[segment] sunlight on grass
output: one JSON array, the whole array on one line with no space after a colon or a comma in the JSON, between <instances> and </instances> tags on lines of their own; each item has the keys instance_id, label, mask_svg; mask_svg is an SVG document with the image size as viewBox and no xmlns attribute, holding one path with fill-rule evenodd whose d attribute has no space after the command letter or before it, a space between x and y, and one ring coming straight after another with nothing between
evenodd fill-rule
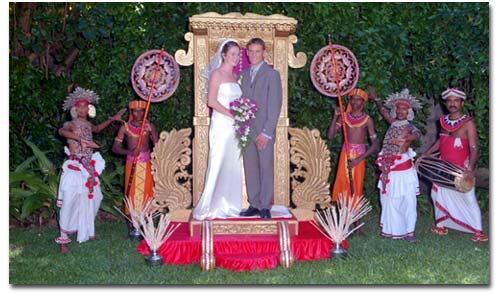
<instances>
[{"instance_id":1,"label":"sunlight on grass","mask_svg":"<svg viewBox=\"0 0 500 294\"><path fill-rule=\"evenodd\" d=\"M9 259L14 259L19 256L23 253L23 247L12 245L10 245L9 252Z\"/></svg>"},{"instance_id":2,"label":"sunlight on grass","mask_svg":"<svg viewBox=\"0 0 500 294\"><path fill-rule=\"evenodd\" d=\"M333 267L331 268L326 268L322 271L326 274L329 275L333 275L334 273L334 269Z\"/></svg>"},{"instance_id":3,"label":"sunlight on grass","mask_svg":"<svg viewBox=\"0 0 500 294\"><path fill-rule=\"evenodd\" d=\"M463 284L475 284L477 283L477 279L475 277L467 276L465 277L461 280L462 285Z\"/></svg>"}]
</instances>

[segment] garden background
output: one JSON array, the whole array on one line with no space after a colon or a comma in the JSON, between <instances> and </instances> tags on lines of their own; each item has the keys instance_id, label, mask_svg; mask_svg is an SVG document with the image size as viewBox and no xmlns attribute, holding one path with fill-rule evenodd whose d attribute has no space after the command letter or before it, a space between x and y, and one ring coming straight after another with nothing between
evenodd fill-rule
<instances>
[{"instance_id":1,"label":"garden background","mask_svg":"<svg viewBox=\"0 0 500 294\"><path fill-rule=\"evenodd\" d=\"M94 122L101 122L122 107L126 107L129 100L138 98L131 87L129 76L134 61L142 53L151 49L159 49L165 39L165 50L172 55L179 49L187 49L187 44L183 38L188 29L188 19L190 15L213 11L223 14L230 12L250 12L266 15L278 13L298 19L296 52L306 52L309 61L302 69L289 69L289 114L291 127L318 128L325 138L336 101L320 94L313 86L309 77L309 65L315 53L326 44L325 34L333 33L333 42L347 47L356 55L360 66L359 88L372 84L381 98L408 86L410 93L425 97L426 107L416 117L415 122L424 134L430 129L427 120L440 102L440 93L450 85L458 86L468 94L465 111L474 115L478 130L480 155L477 167L489 169L489 8L488 3L193 3L10 3L9 8L10 41L9 70L9 170L13 172L41 168L44 174L30 178L37 191L29 194L27 186L9 195L9 216L22 223L29 218L47 218L51 213L52 191L56 188L60 165L64 159L63 147L64 141L56 132L71 116L61 110L64 99L75 84L96 91L101 97ZM175 94L166 101L151 106L150 118L159 131L192 127L193 105L193 67L181 67L181 81ZM119 125L115 124L95 136L108 165L103 175L106 195L102 208L112 213L112 205L120 205L123 186L123 158L110 153L110 149ZM365 196L373 202L377 199L376 181L378 174L373 157L368 159L365 189ZM342 140L340 135L327 143L331 151L332 181L336 170L337 159ZM365 108L374 118L379 139L383 137L387 126L371 102ZM26 141L30 142L45 154L48 161L25 163L34 153ZM487 186L478 189L478 196L482 209L487 212L489 192ZM435 133L431 133L421 144L435 140ZM40 186L49 183L51 189L45 192ZM12 182L17 174L10 174Z\"/></svg>"},{"instance_id":2,"label":"garden background","mask_svg":"<svg viewBox=\"0 0 500 294\"><path fill-rule=\"evenodd\" d=\"M416 117L415 122L426 137L420 144L422 148L436 137L428 121L440 107L440 93L450 85L459 87L467 93L465 111L473 115L478 129L480 157L477 166L484 171L483 177L489 178L490 159L489 64L489 3L194 3L9 3L9 223L15 227L43 225L54 217L53 203L62 161L64 141L56 132L70 116L62 111L62 102L75 84L96 91L101 97L94 122L100 122L137 97L131 87L129 76L132 65L140 54L151 49L159 49L165 39L165 50L172 55L179 49L187 49L184 33L188 31L188 18L192 15L213 11L222 14L231 12L254 13L264 15L281 14L298 19L296 51L307 53L308 62L302 69L289 69L289 114L291 127L317 128L325 138L336 101L317 92L309 79L309 65L315 53L326 44L326 34L332 33L334 43L347 47L356 55L360 66L359 87L373 86L382 98L407 86L411 93L425 98L426 106ZM193 67L181 67L181 81L175 94L166 101L151 106L150 118L159 131L192 127L193 103ZM122 206L124 159L110 153L110 149L119 125L115 123L95 138L108 165L102 176L105 198L102 205L103 212L116 215L113 205ZM364 194L377 209L378 205L376 183L378 176L373 156L368 159ZM487 182L476 190L485 223L489 221L489 186ZM372 103L365 108L374 119L379 139L383 137L387 126ZM327 143L331 152L332 181L336 170L338 152L342 142L341 135ZM422 215L432 217L432 206L427 197L419 197L419 210Z\"/></svg>"}]
</instances>

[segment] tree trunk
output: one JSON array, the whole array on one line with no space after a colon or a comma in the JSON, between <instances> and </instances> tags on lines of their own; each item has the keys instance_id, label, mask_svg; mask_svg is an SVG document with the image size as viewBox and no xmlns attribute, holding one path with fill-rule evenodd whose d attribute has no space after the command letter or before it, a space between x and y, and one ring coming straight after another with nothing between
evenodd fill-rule
<instances>
[{"instance_id":1,"label":"tree trunk","mask_svg":"<svg viewBox=\"0 0 500 294\"><path fill-rule=\"evenodd\" d=\"M439 104L440 103L436 104L434 99L424 96L425 101L426 105L429 105L429 110L430 114L426 121L425 128L426 132L420 140L422 144L420 148L417 150L419 154L421 154L426 151L435 143L439 136L439 131L438 124L440 117L444 114Z\"/></svg>"},{"instance_id":2,"label":"tree trunk","mask_svg":"<svg viewBox=\"0 0 500 294\"><path fill-rule=\"evenodd\" d=\"M68 72L75 60L80 50L76 47L72 47L69 53L66 57L63 63L56 68L55 72L54 72L56 76L59 76L64 73L64 74L68 74Z\"/></svg>"},{"instance_id":3,"label":"tree trunk","mask_svg":"<svg viewBox=\"0 0 500 294\"><path fill-rule=\"evenodd\" d=\"M476 178L476 187L484 188L489 189L489 185L490 183L489 178L490 172L489 168L477 168L474 172L474 174Z\"/></svg>"},{"instance_id":4,"label":"tree trunk","mask_svg":"<svg viewBox=\"0 0 500 294\"><path fill-rule=\"evenodd\" d=\"M36 8L36 3L23 2L14 4L19 7L18 11L20 11L19 21L17 22L23 34L28 35L31 30L31 12ZM18 38L14 33L16 45L16 49L14 53L15 56L25 56L24 48Z\"/></svg>"}]
</instances>

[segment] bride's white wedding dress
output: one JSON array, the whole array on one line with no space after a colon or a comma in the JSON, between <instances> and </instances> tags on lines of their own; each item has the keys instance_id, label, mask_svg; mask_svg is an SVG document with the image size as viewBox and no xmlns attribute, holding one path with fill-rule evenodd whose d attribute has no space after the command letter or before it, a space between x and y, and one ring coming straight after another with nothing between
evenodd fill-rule
<instances>
[{"instance_id":1,"label":"bride's white wedding dress","mask_svg":"<svg viewBox=\"0 0 500 294\"><path fill-rule=\"evenodd\" d=\"M234 119L213 110L209 131L209 154L204 189L197 205L192 212L194 218L198 220L233 217L238 217L242 207L242 165L238 143L235 133ZM230 103L241 96L242 92L238 84L231 82L220 83L217 100L228 109Z\"/></svg>"}]
</instances>

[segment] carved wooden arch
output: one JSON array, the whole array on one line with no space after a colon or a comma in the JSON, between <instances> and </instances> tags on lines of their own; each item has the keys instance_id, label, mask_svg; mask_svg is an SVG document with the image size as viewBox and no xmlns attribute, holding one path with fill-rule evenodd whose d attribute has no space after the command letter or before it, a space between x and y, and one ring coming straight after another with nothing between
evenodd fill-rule
<instances>
[{"instance_id":1,"label":"carved wooden arch","mask_svg":"<svg viewBox=\"0 0 500 294\"><path fill-rule=\"evenodd\" d=\"M301 52L295 55L293 45L297 42L297 38L294 34L297 22L294 18L278 15L265 16L251 13L244 14L238 13L230 13L223 15L212 12L196 15L189 18L189 24L190 32L185 33L185 40L189 42L188 50L178 50L175 54L176 61L183 66L194 65L194 115L193 119L194 135L192 160L193 166L193 206L197 203L203 190L207 166L209 145L208 134L210 120L209 115L209 110L203 98L203 81L200 74L209 62L209 58L213 55L219 42L223 38L235 38L239 44L246 44L251 38L258 37L265 41L267 52L266 61L280 72L282 83L283 103L277 126L274 154L274 204L289 206L290 202L290 169L288 131L289 124L288 111L288 66L295 68L301 68L306 64L307 56Z\"/></svg>"}]
</instances>

